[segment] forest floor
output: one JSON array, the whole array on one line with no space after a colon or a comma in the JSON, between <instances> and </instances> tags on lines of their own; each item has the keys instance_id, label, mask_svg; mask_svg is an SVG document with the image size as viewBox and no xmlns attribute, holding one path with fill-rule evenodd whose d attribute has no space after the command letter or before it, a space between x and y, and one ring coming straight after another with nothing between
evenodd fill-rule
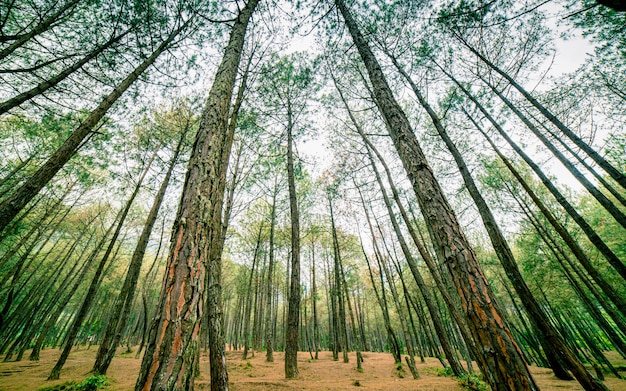
<instances>
[{"instance_id":1,"label":"forest floor","mask_svg":"<svg viewBox=\"0 0 626 391\"><path fill-rule=\"evenodd\" d=\"M434 391L463 390L458 384L455 378L437 376L437 369L442 368L437 359L426 359L426 362L417 366L422 379L414 380L407 369L403 379L399 377L390 354L386 353L364 353L363 372L357 372L354 352L349 355L350 362L345 364L341 361L333 361L331 352L320 352L319 360L311 360L308 352L300 352L298 356L298 365L300 373L297 379L289 380L284 379L284 353L274 353L275 362L269 363L265 362L265 353L261 352L243 361L239 351L228 351L227 358L230 383L232 391L291 390L335 390L339 391L352 390L407 390ZM0 391L32 391L44 386L59 384L70 380L81 381L87 377L95 358L97 347L82 347L72 352L63 370L59 381L46 381L47 376L59 355L58 349L47 349L41 352L41 361L32 363L26 359L20 362L0 362ZM134 353L121 353L113 360L108 373L109 386L105 389L111 391L133 389L140 364L140 359L134 359ZM556 379L549 369L531 367L533 375L542 391L565 390L583 390L575 381L563 381ZM195 381L195 389L200 390L209 390L208 365L208 357L203 353L201 361L201 376ZM626 391L626 380L619 380L613 377L607 377L605 383L611 391ZM622 367L624 363L616 354L609 357Z\"/></svg>"}]
</instances>

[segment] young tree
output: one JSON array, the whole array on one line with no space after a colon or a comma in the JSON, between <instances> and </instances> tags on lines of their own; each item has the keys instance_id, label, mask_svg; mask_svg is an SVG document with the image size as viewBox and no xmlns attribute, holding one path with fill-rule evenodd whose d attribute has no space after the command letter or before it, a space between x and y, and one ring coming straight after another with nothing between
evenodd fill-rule
<instances>
[{"instance_id":1,"label":"young tree","mask_svg":"<svg viewBox=\"0 0 626 391\"><path fill-rule=\"evenodd\" d=\"M267 108L271 111L270 115L278 120L285 128L287 143L286 161L290 211L291 215L291 255L289 297L286 329L285 364L285 374L287 378L294 378L298 375L297 360L300 310L300 226L298 204L298 194L296 190L296 180L301 171L295 161L294 140L297 134L303 127L301 123L306 112L309 98L315 90L312 66L305 58L303 54L296 54L279 58L274 56L268 64L263 67L263 78L261 86L261 93L265 96Z\"/></svg>"}]
</instances>

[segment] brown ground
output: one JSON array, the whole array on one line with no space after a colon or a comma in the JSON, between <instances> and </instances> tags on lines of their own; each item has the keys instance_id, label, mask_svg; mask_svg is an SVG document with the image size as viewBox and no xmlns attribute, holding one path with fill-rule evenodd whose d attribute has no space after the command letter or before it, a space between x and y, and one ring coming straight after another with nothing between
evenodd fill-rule
<instances>
[{"instance_id":1,"label":"brown ground","mask_svg":"<svg viewBox=\"0 0 626 391\"><path fill-rule=\"evenodd\" d=\"M382 353L364 353L363 373L356 372L355 355L350 355L350 363L332 361L331 352L320 352L320 359L316 361L310 360L307 351L298 354L300 374L297 380L284 380L283 353L275 353L275 363L266 363L263 351L244 361L240 352L228 352L227 356L231 390L235 391L296 390L335 390L339 391L352 390L400 390L441 391L462 390L454 378L440 377L436 375L436 369L441 367L436 359L427 359L425 364L418 364L418 370L422 378L414 381L408 371L403 379L398 377L390 354ZM43 386L51 385L71 380L80 381L87 377L97 350L93 347L89 350L82 348L72 352L62 372L61 380L52 382L45 380L59 354L58 350L47 349L41 352L41 361L37 362L24 361L0 363L0 391L31 391ZM140 363L132 354L119 354L113 361L109 370L110 391L133 389ZM533 367L532 371L542 390L582 390L578 383L561 381L555 378L550 370ZM204 372L196 382L196 389L203 390L209 389L208 370L208 358L203 354L201 368ZM612 391L626 391L626 381L608 377L605 383Z\"/></svg>"}]
</instances>

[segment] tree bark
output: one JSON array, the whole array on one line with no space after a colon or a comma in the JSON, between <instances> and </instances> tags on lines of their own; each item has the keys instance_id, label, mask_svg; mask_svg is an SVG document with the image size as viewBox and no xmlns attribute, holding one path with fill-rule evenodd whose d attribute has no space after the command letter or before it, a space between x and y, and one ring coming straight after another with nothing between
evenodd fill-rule
<instances>
[{"instance_id":1,"label":"tree bark","mask_svg":"<svg viewBox=\"0 0 626 391\"><path fill-rule=\"evenodd\" d=\"M287 135L287 167L288 177L289 199L291 218L291 271L286 335L285 356L285 375L288 379L297 377L299 373L297 363L300 302L300 243L299 220L299 214L297 202L297 194L295 184L294 166L293 145L293 126L290 102L288 99L287 116L288 116Z\"/></svg>"},{"instance_id":2,"label":"tree bark","mask_svg":"<svg viewBox=\"0 0 626 391\"><path fill-rule=\"evenodd\" d=\"M206 291L208 315L208 331L211 387L212 391L228 389L228 376L226 366L222 317L221 263L222 247L221 238L223 201L230 146L226 141L230 104L248 23L259 0L249 0L234 22L226 48L204 107L198 131L189 162L180 203L172 231L171 244L158 308L149 335L149 340L135 387L136 390L177 389L193 390L193 371Z\"/></svg>"}]
</instances>

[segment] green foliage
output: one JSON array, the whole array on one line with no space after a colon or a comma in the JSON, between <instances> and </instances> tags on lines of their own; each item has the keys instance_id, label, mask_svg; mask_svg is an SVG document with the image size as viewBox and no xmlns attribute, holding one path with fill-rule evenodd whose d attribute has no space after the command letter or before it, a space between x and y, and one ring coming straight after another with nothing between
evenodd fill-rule
<instances>
[{"instance_id":1,"label":"green foliage","mask_svg":"<svg viewBox=\"0 0 626 391\"><path fill-rule=\"evenodd\" d=\"M607 140L605 145L606 157L608 161L615 166L618 170L622 172L626 172L626 134L612 134Z\"/></svg>"},{"instance_id":2,"label":"green foliage","mask_svg":"<svg viewBox=\"0 0 626 391\"><path fill-rule=\"evenodd\" d=\"M261 69L261 83L259 83L258 92L268 111L269 116L275 117L285 124L289 119L293 127L294 136L302 134L307 127L307 121L303 120L308 111L309 101L318 90L319 86L316 79L316 73L318 66L319 59L310 60L306 53L299 52L288 55L280 56L273 54Z\"/></svg>"},{"instance_id":3,"label":"green foliage","mask_svg":"<svg viewBox=\"0 0 626 391\"><path fill-rule=\"evenodd\" d=\"M82 382L77 385L77 390L86 391L90 391L97 390L106 386L109 384L108 381L104 375L98 375L96 376L91 376L87 378Z\"/></svg>"},{"instance_id":4,"label":"green foliage","mask_svg":"<svg viewBox=\"0 0 626 391\"><path fill-rule=\"evenodd\" d=\"M401 363L396 363L395 366L397 373L398 377L400 378L404 378L405 376L405 372L403 368L403 364L400 362Z\"/></svg>"},{"instance_id":5,"label":"green foliage","mask_svg":"<svg viewBox=\"0 0 626 391\"><path fill-rule=\"evenodd\" d=\"M39 388L38 391L95 391L103 388L109 385L108 381L104 375L98 375L96 376L91 376L79 383L74 381L70 381L60 384L52 386L48 386Z\"/></svg>"},{"instance_id":6,"label":"green foliage","mask_svg":"<svg viewBox=\"0 0 626 391\"><path fill-rule=\"evenodd\" d=\"M458 381L459 385L465 389L475 391L489 391L489 388L486 383L483 382L479 376L473 373L468 374L464 374L460 376Z\"/></svg>"},{"instance_id":7,"label":"green foliage","mask_svg":"<svg viewBox=\"0 0 626 391\"><path fill-rule=\"evenodd\" d=\"M437 368L436 371L437 376L442 377L452 377L455 375L454 374L451 367L449 366L448 366L444 368Z\"/></svg>"},{"instance_id":8,"label":"green foliage","mask_svg":"<svg viewBox=\"0 0 626 391\"><path fill-rule=\"evenodd\" d=\"M623 60L626 55L626 30L623 28L626 23L626 13L622 12L618 12L608 7L600 5L594 0L570 0L567 6L571 13L567 20L577 27L582 29L584 35L591 38L596 42L600 44L599 50L607 53L611 52L617 54L619 53Z\"/></svg>"}]
</instances>

